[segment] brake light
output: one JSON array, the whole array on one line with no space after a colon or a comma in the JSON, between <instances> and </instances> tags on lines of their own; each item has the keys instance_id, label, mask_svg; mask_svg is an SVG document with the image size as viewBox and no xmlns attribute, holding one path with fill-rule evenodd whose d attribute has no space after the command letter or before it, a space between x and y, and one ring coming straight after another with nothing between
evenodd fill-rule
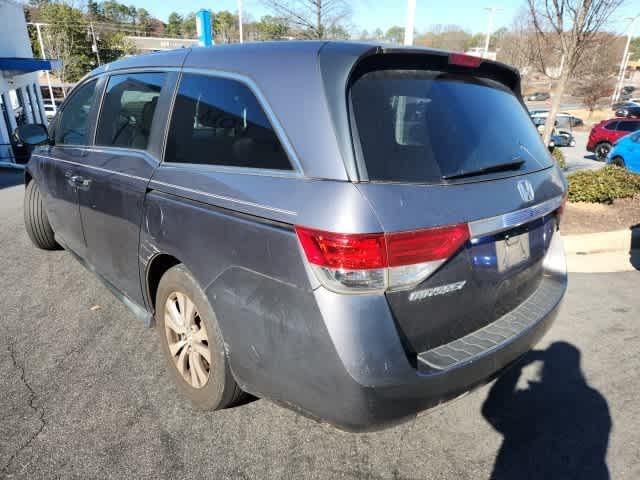
<instances>
[{"instance_id":1,"label":"brake light","mask_svg":"<svg viewBox=\"0 0 640 480\"><path fill-rule=\"evenodd\" d=\"M456 53L449 53L449 64L458 66L474 68L478 67L482 63L482 58L474 56L464 54Z\"/></svg>"},{"instance_id":2,"label":"brake light","mask_svg":"<svg viewBox=\"0 0 640 480\"><path fill-rule=\"evenodd\" d=\"M335 269L339 268L348 269L372 269L386 267L386 252L383 234L344 234L314 230L296 226L297 235L309 262L316 265Z\"/></svg>"},{"instance_id":3,"label":"brake light","mask_svg":"<svg viewBox=\"0 0 640 480\"><path fill-rule=\"evenodd\" d=\"M330 290L342 293L358 293L409 288L424 280L457 251L469 238L469 229L465 223L451 226L404 232L365 234L346 234L322 231L299 226L295 227L301 246L319 281Z\"/></svg>"}]
</instances>

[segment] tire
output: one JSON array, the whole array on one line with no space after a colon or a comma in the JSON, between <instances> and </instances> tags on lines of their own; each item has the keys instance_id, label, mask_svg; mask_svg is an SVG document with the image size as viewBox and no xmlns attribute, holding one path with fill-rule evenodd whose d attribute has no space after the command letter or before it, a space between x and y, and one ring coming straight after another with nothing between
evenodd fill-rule
<instances>
[{"instance_id":1,"label":"tire","mask_svg":"<svg viewBox=\"0 0 640 480\"><path fill-rule=\"evenodd\" d=\"M595 156L598 161L604 161L606 158L612 147L611 143L605 142L601 142L603 143L598 144L595 149Z\"/></svg>"},{"instance_id":2,"label":"tire","mask_svg":"<svg viewBox=\"0 0 640 480\"><path fill-rule=\"evenodd\" d=\"M184 265L178 264L167 271L160 280L156 297L156 327L171 376L180 390L191 402L195 408L202 410L215 410L230 407L239 402L244 394L233 378L225 351L223 339L216 316L205 294L192 275ZM173 307L178 314L177 321L172 321L169 312ZM183 313L190 317L185 321ZM178 364L183 368L181 373ZM185 323L191 327L185 328ZM192 315L188 314L191 309Z\"/></svg>"},{"instance_id":3,"label":"tire","mask_svg":"<svg viewBox=\"0 0 640 480\"><path fill-rule=\"evenodd\" d=\"M622 157L618 156L615 156L611 161L612 164L622 168L625 168L625 163Z\"/></svg>"},{"instance_id":4,"label":"tire","mask_svg":"<svg viewBox=\"0 0 640 480\"><path fill-rule=\"evenodd\" d=\"M38 187L35 181L31 181L26 185L23 210L25 227L29 237L34 245L40 249L49 250L56 250L61 248L55 239L53 230L49 222Z\"/></svg>"}]
</instances>

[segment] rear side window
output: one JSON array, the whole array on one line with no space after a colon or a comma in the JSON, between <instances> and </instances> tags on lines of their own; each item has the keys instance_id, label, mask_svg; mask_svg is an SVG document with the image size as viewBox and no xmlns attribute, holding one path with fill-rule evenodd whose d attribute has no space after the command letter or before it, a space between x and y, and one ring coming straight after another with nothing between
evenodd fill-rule
<instances>
[{"instance_id":1,"label":"rear side window","mask_svg":"<svg viewBox=\"0 0 640 480\"><path fill-rule=\"evenodd\" d=\"M93 80L81 86L73 92L63 109L55 126L55 143L61 145L88 145L88 140L87 136L88 130L89 116L95 95L96 85L97 81Z\"/></svg>"},{"instance_id":2,"label":"rear side window","mask_svg":"<svg viewBox=\"0 0 640 480\"><path fill-rule=\"evenodd\" d=\"M167 143L165 157L165 162L193 163L266 169L291 170L291 165L283 148L267 117L255 96L247 86L235 80L190 74L185 74L182 79L175 102Z\"/></svg>"},{"instance_id":3,"label":"rear side window","mask_svg":"<svg viewBox=\"0 0 640 480\"><path fill-rule=\"evenodd\" d=\"M611 122L605 125L604 128L611 131L616 131L618 126L619 122L615 121L613 122Z\"/></svg>"},{"instance_id":4,"label":"rear side window","mask_svg":"<svg viewBox=\"0 0 640 480\"><path fill-rule=\"evenodd\" d=\"M110 77L104 98L96 135L96 145L140 149L147 149L153 119L159 96L166 77L164 73L139 73L133 74L114 75Z\"/></svg>"},{"instance_id":5,"label":"rear side window","mask_svg":"<svg viewBox=\"0 0 640 480\"><path fill-rule=\"evenodd\" d=\"M350 95L357 143L370 180L417 183L441 183L447 178L460 177L480 171L493 171L494 176L505 176L543 169L551 165L551 160L525 108L511 91L497 82L491 80L437 71L413 70L383 70L366 73L352 84ZM519 164L519 166L497 173L496 165Z\"/></svg>"},{"instance_id":6,"label":"rear side window","mask_svg":"<svg viewBox=\"0 0 640 480\"><path fill-rule=\"evenodd\" d=\"M640 121L621 121L618 126L618 130L621 131L629 132L633 132L640 129Z\"/></svg>"}]
</instances>

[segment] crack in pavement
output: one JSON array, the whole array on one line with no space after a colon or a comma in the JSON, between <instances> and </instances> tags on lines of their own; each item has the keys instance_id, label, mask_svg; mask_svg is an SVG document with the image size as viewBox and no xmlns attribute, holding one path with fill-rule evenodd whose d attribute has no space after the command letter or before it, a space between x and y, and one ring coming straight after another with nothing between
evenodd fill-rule
<instances>
[{"instance_id":1,"label":"crack in pavement","mask_svg":"<svg viewBox=\"0 0 640 480\"><path fill-rule=\"evenodd\" d=\"M40 426L29 438L25 443L12 454L6 464L0 470L0 474L6 474L11 464L18 456L22 451L28 447L43 430L46 425L44 407L35 407L34 402L38 396L37 395L25 377L25 373L24 366L20 364L17 360L15 353L13 342L9 340L7 346L14 368L20 372L20 381L22 382L29 392L29 406L34 412L38 414Z\"/></svg>"}]
</instances>

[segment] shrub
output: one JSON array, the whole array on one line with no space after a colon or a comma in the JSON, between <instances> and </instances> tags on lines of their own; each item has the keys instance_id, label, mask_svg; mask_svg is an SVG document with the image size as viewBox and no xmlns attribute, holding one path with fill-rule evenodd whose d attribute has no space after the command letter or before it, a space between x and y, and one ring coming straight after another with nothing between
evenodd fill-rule
<instances>
[{"instance_id":1,"label":"shrub","mask_svg":"<svg viewBox=\"0 0 640 480\"><path fill-rule=\"evenodd\" d=\"M557 163L559 167L563 170L566 170L566 162L564 156L564 155L561 149L556 147L552 150L551 154L553 158Z\"/></svg>"},{"instance_id":2,"label":"shrub","mask_svg":"<svg viewBox=\"0 0 640 480\"><path fill-rule=\"evenodd\" d=\"M608 165L599 170L583 171L574 173L568 176L568 199L572 202L607 203L611 203L618 198L623 198L632 197L640 193L640 175L633 174L622 168L611 165Z\"/></svg>"}]
</instances>

